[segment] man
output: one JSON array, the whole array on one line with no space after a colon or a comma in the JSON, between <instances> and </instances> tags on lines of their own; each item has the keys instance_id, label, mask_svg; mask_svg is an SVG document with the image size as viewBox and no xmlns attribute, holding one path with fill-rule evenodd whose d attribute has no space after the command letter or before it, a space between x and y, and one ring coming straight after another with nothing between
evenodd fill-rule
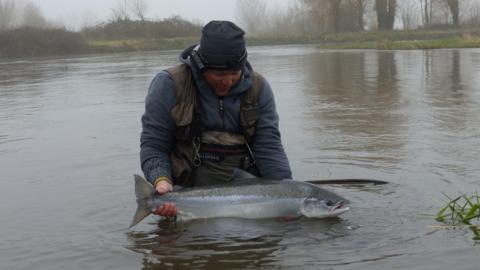
<instances>
[{"instance_id":1,"label":"man","mask_svg":"<svg viewBox=\"0 0 480 270\"><path fill-rule=\"evenodd\" d=\"M243 30L230 21L212 21L203 27L200 44L190 46L180 54L181 65L159 72L151 83L145 103L145 112L142 118L141 151L141 165L146 179L152 183L159 194L164 194L172 190L172 185L191 186L213 185L230 182L233 169L239 168L265 178L274 179L291 179L291 172L289 163L282 145L273 93L267 81L254 71L248 61ZM176 216L175 204L166 204L155 210L156 214L163 216Z\"/></svg>"}]
</instances>

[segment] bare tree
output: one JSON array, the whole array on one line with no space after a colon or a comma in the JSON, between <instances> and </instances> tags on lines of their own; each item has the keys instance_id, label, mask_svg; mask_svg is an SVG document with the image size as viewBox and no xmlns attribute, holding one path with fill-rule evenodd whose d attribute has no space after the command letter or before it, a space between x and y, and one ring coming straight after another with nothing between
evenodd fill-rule
<instances>
[{"instance_id":1,"label":"bare tree","mask_svg":"<svg viewBox=\"0 0 480 270\"><path fill-rule=\"evenodd\" d=\"M427 27L432 24L432 19L431 19L433 11L432 13L433 8L432 1L433 0L420 0L421 4L421 9L422 19L424 27Z\"/></svg>"},{"instance_id":2,"label":"bare tree","mask_svg":"<svg viewBox=\"0 0 480 270\"><path fill-rule=\"evenodd\" d=\"M414 29L417 25L418 27L419 19L419 15L420 13L419 9L418 0L404 0L399 3L399 7L400 15L402 21L403 29L407 30Z\"/></svg>"},{"instance_id":3,"label":"bare tree","mask_svg":"<svg viewBox=\"0 0 480 270\"><path fill-rule=\"evenodd\" d=\"M381 30L392 30L394 25L395 18L396 4L396 0L375 0L375 8L377 13L377 17L378 27Z\"/></svg>"},{"instance_id":4,"label":"bare tree","mask_svg":"<svg viewBox=\"0 0 480 270\"><path fill-rule=\"evenodd\" d=\"M340 24L341 16L340 18L341 11L340 6L341 8L341 0L328 0L327 5L328 9L329 9L331 14L330 19L330 24L332 29L334 33L339 33L340 31Z\"/></svg>"},{"instance_id":5,"label":"bare tree","mask_svg":"<svg viewBox=\"0 0 480 270\"><path fill-rule=\"evenodd\" d=\"M268 21L268 25L266 30L270 33L274 35L291 35L296 36L306 34L307 30L305 26L305 18L303 10L297 1L292 1L286 9L276 8L268 12L269 16Z\"/></svg>"},{"instance_id":6,"label":"bare tree","mask_svg":"<svg viewBox=\"0 0 480 270\"><path fill-rule=\"evenodd\" d=\"M148 4L147 4L146 0L130 0L130 9L132 13L142 21L145 21L145 15L148 8Z\"/></svg>"},{"instance_id":7,"label":"bare tree","mask_svg":"<svg viewBox=\"0 0 480 270\"><path fill-rule=\"evenodd\" d=\"M452 21L454 26L458 26L459 24L459 11L460 9L459 0L445 0L449 8L452 15Z\"/></svg>"},{"instance_id":8,"label":"bare tree","mask_svg":"<svg viewBox=\"0 0 480 270\"><path fill-rule=\"evenodd\" d=\"M365 27L365 23L364 19L367 2L366 0L344 0L344 4L343 4L341 12L342 16L342 21L341 19L342 27L341 25L342 30L358 32L356 31L364 31Z\"/></svg>"},{"instance_id":9,"label":"bare tree","mask_svg":"<svg viewBox=\"0 0 480 270\"><path fill-rule=\"evenodd\" d=\"M301 0L303 5L309 10L308 19L317 24L318 32L331 32L335 33L347 31L352 32L363 31L365 23L364 18L368 0Z\"/></svg>"},{"instance_id":10,"label":"bare tree","mask_svg":"<svg viewBox=\"0 0 480 270\"><path fill-rule=\"evenodd\" d=\"M44 16L43 16L39 7L31 2L28 2L24 8L23 13L22 21L21 25L36 28L46 28L48 25L47 21Z\"/></svg>"},{"instance_id":11,"label":"bare tree","mask_svg":"<svg viewBox=\"0 0 480 270\"><path fill-rule=\"evenodd\" d=\"M308 10L308 17L316 26L317 32L339 32L341 23L340 22L341 4L342 0L303 0L303 4L305 5Z\"/></svg>"},{"instance_id":12,"label":"bare tree","mask_svg":"<svg viewBox=\"0 0 480 270\"><path fill-rule=\"evenodd\" d=\"M421 6L421 11L423 23L424 27L428 27L436 25L441 25L452 24L456 26L460 25L460 2L465 3L467 1L453 0L420 0Z\"/></svg>"},{"instance_id":13,"label":"bare tree","mask_svg":"<svg viewBox=\"0 0 480 270\"><path fill-rule=\"evenodd\" d=\"M356 0L355 7L356 11L357 9L356 15L357 13L357 19L358 27L359 25L361 31L363 31L365 30L365 26L364 15L366 7L367 4L365 0Z\"/></svg>"},{"instance_id":14,"label":"bare tree","mask_svg":"<svg viewBox=\"0 0 480 270\"><path fill-rule=\"evenodd\" d=\"M472 26L480 26L480 2L477 0L466 0L462 2L461 12L463 15L463 20L465 24Z\"/></svg>"},{"instance_id":15,"label":"bare tree","mask_svg":"<svg viewBox=\"0 0 480 270\"><path fill-rule=\"evenodd\" d=\"M266 25L267 15L266 3L262 0L237 0L236 5L236 17L240 24L243 25L250 34L256 34L260 33L264 31Z\"/></svg>"},{"instance_id":16,"label":"bare tree","mask_svg":"<svg viewBox=\"0 0 480 270\"><path fill-rule=\"evenodd\" d=\"M0 30L3 30L9 28L13 23L14 18L15 6L14 2L11 0L0 0Z\"/></svg>"},{"instance_id":17,"label":"bare tree","mask_svg":"<svg viewBox=\"0 0 480 270\"><path fill-rule=\"evenodd\" d=\"M116 7L112 8L111 11L111 20L114 21L129 21L130 19L129 14L128 1L126 0L117 0L117 4Z\"/></svg>"}]
</instances>

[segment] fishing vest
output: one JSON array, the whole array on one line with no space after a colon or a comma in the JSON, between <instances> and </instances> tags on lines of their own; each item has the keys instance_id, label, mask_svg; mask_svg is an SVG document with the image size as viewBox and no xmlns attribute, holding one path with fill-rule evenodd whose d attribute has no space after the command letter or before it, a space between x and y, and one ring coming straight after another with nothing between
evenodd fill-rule
<instances>
[{"instance_id":1,"label":"fishing vest","mask_svg":"<svg viewBox=\"0 0 480 270\"><path fill-rule=\"evenodd\" d=\"M193 185L191 177L194 167L200 166L200 161L198 155L201 139L202 131L200 105L198 104L197 91L190 67L184 64L165 70L171 75L174 83L176 102L171 111L171 116L176 125L175 138L175 144L170 155L172 174L174 183L184 186L189 186ZM254 77L252 85L243 95L240 106L240 122L243 135L248 145L252 143L255 132L255 126L259 116L259 110L258 97L262 87L263 81L263 77L254 71Z\"/></svg>"}]
</instances>

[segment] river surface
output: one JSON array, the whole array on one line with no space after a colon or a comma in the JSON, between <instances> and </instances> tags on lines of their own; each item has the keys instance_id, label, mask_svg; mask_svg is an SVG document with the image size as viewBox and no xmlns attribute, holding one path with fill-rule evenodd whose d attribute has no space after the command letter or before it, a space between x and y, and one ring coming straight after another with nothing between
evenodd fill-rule
<instances>
[{"instance_id":1,"label":"river surface","mask_svg":"<svg viewBox=\"0 0 480 270\"><path fill-rule=\"evenodd\" d=\"M297 180L360 178L389 181L388 185L324 186L350 199L352 209L337 219L322 220L306 219L292 221L225 219L200 220L174 226L149 217L131 230L127 229L136 207L133 189L133 174L140 173L139 152L140 119L149 82L159 70L176 64L178 51L117 54L54 58L0 60L0 269L473 269L480 269L480 246L468 228L442 229L432 216L447 202L445 195L472 194L480 188L480 49L395 51L357 50L345 51L321 50L305 46L249 47L249 58L254 67L268 79L274 90L284 145Z\"/></svg>"}]
</instances>

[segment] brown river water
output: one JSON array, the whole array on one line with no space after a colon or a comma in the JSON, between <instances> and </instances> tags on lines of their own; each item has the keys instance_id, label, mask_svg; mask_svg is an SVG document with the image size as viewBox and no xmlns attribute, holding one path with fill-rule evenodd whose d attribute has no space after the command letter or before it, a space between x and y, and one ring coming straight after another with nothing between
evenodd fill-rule
<instances>
[{"instance_id":1,"label":"brown river water","mask_svg":"<svg viewBox=\"0 0 480 270\"><path fill-rule=\"evenodd\" d=\"M360 178L389 181L388 185L334 185L324 186L350 199L352 209L339 218L324 220L304 219L296 221L224 219L199 220L173 226L150 217L131 230L126 229L136 207L133 189L133 174L140 173L139 154L140 119L147 87L154 74L163 68L176 64L178 51L134 53L70 57L0 60L0 269L357 269L480 269L480 245L468 228L442 229L433 217L446 201L444 193L452 197L462 193L472 194L480 188L480 49L404 51L349 50L345 51L321 50L306 46L249 47L249 58L254 67L268 79L274 90L284 145L297 180Z\"/></svg>"}]
</instances>

